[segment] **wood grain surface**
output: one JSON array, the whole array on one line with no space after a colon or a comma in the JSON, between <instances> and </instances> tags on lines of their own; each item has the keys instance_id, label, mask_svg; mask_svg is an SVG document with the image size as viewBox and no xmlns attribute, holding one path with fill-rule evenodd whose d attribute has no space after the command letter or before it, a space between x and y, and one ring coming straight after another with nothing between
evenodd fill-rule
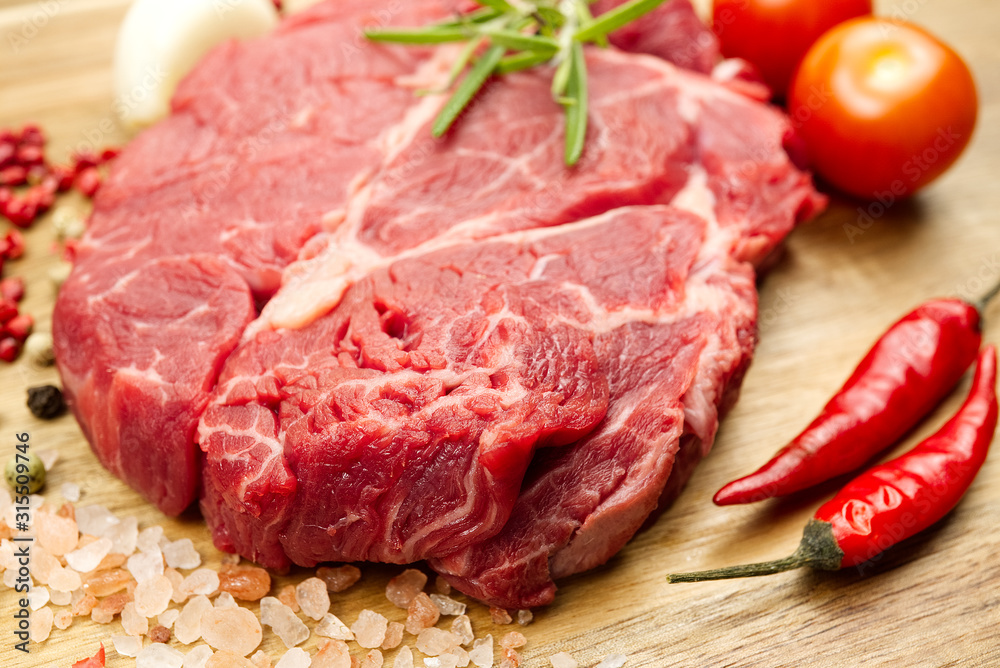
<instances>
[{"instance_id":1,"label":"wood grain surface","mask_svg":"<svg viewBox=\"0 0 1000 668\"><path fill-rule=\"evenodd\" d=\"M569 650L584 667L613 652L628 655L627 668L686 666L1000 666L1000 453L993 453L965 500L942 522L862 568L835 573L790 572L765 579L667 586L664 574L784 556L795 548L804 522L837 485L750 507L716 508L709 499L720 484L752 470L809 421L883 329L928 296L976 297L1000 276L1000 44L996 35L1000 11L994 0L898 0L876 3L881 13L915 20L948 41L972 64L981 94L980 122L973 144L957 166L917 198L887 207L874 206L868 219L858 203L835 200L828 213L792 234L786 254L762 282L760 344L737 407L723 424L713 451L700 465L680 499L606 566L563 582L555 604L539 612L525 632L524 666L549 666L548 655ZM111 61L115 33L128 3L124 0L0 0L0 128L38 122L50 133L52 157L61 161L77 146L117 144L127 139L112 111ZM221 559L197 514L168 520L97 464L71 416L47 423L34 419L25 408L25 387L58 380L54 369L34 370L24 362L0 366L0 460L12 453L15 433L29 430L34 449L58 448L62 459L50 474L47 495L56 502L61 483L73 481L83 488L83 503L104 503L120 514L136 514L142 526L162 524L170 538L191 537L211 566ZM13 651L13 592L0 591L0 666L68 666L105 642L112 667L135 665L110 649L109 636L121 632L118 620L106 626L78 620L27 655ZM31 229L25 259L7 264L5 275L23 275L29 288L22 308L36 317L38 330L49 331L54 291L46 274L56 261L50 216ZM405 614L384 600L384 584L400 568L371 565L358 586L335 598L333 612L351 624L366 606L400 621ZM954 396L897 448L898 453L938 427L959 403L968 378ZM485 608L477 605L470 611L478 634L499 636L515 627L493 627ZM1000 342L1000 304L987 311L985 340ZM276 659L285 648L267 631L263 647ZM301 580L305 572L294 572L277 582ZM83 207L83 201L68 197L65 205Z\"/></svg>"}]
</instances>

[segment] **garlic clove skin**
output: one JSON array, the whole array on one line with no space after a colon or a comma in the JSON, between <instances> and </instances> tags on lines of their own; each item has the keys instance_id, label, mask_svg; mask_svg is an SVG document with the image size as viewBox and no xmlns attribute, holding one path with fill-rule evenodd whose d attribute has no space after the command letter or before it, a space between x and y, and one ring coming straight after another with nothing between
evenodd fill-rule
<instances>
[{"instance_id":1,"label":"garlic clove skin","mask_svg":"<svg viewBox=\"0 0 1000 668\"><path fill-rule=\"evenodd\" d=\"M124 125L134 129L154 123L169 114L170 100L178 83L211 48L228 39L247 39L262 35L274 28L280 20L272 0L136 0L129 9L118 33L114 59L115 109Z\"/></svg>"}]
</instances>

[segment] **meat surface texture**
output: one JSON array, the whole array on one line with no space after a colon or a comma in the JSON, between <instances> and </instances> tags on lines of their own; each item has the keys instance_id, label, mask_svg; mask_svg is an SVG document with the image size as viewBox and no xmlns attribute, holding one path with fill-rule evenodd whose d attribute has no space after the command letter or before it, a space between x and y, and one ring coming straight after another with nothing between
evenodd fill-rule
<instances>
[{"instance_id":1,"label":"meat surface texture","mask_svg":"<svg viewBox=\"0 0 1000 668\"><path fill-rule=\"evenodd\" d=\"M551 73L541 69L493 79L445 139L431 139L429 126L447 98L413 93L445 82L451 53L369 44L359 32L366 25L419 24L454 12L449 1L344 3L330 0L284 22L274 34L250 44L219 47L181 84L171 116L128 146L99 196L72 275L60 293L54 318L57 359L74 412L101 461L170 515L181 512L197 495L217 545L271 567L359 560L405 563L425 559L463 592L504 607L531 607L551 602L557 579L604 563L677 491L714 439L720 417L735 399L756 340L755 266L824 203L784 150L793 133L781 113L712 80L717 48L685 0L671 1L638 26L613 37L623 49L589 49L590 127L585 155L574 169L563 166L563 112L548 92Z\"/></svg>"}]
</instances>

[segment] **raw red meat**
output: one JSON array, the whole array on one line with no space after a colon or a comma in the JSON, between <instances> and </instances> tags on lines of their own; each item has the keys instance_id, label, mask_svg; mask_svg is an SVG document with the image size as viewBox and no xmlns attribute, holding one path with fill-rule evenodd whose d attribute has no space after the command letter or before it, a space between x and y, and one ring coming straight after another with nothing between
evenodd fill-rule
<instances>
[{"instance_id":1,"label":"raw red meat","mask_svg":"<svg viewBox=\"0 0 1000 668\"><path fill-rule=\"evenodd\" d=\"M219 545L273 566L359 559L405 562L427 557L463 591L513 608L546 603L555 591L551 580L601 563L622 546L663 499L675 494L714 438L720 413L733 401L752 352L756 302L752 268L823 203L782 148L792 131L781 113L658 58L597 49L588 52L592 106L587 150L575 170L562 166L563 111L551 101L545 71L524 72L494 80L444 141L430 139L429 126L444 96L415 97L412 90L441 84L449 54L371 45L359 36L359 24L416 24L449 13L449 2L379 3L326 2L288 21L270 38L218 48L181 84L172 116L125 149L98 201L76 268L59 295L54 326L59 366L74 410L101 461L168 513L180 513L193 497L204 469L202 508ZM693 31L690 5L679 1L660 9ZM713 44L693 42L691 66L711 60Z\"/></svg>"}]
</instances>

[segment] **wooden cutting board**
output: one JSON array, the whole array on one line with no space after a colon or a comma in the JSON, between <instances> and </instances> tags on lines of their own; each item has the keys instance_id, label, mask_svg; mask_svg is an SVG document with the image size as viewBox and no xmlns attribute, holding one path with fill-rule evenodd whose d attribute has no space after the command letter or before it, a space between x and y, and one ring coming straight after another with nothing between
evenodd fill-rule
<instances>
[{"instance_id":1,"label":"wooden cutting board","mask_svg":"<svg viewBox=\"0 0 1000 668\"><path fill-rule=\"evenodd\" d=\"M996 35L1000 9L993 0L900 0L877 3L879 12L924 24L952 45L973 65L982 98L979 128L971 148L954 169L918 197L867 218L858 203L834 201L828 213L792 234L786 255L761 283L761 342L738 405L723 424L713 451L696 471L683 495L657 522L604 567L563 582L555 604L537 613L526 633L525 666L548 666L548 655L569 650L586 667L613 652L628 655L628 668L678 666L979 666L1000 665L1000 524L1000 453L993 453L966 499L945 520L863 569L834 573L791 572L764 579L667 586L664 574L784 556L795 548L804 522L837 486L751 507L717 508L709 500L719 485L756 467L809 421L885 327L925 298L944 294L972 298L1000 278L1000 188L995 187L1000 161L1000 55ZM126 139L112 112L111 61L115 33L128 3L124 0L0 0L0 128L39 122L51 136L51 156L62 161L75 146L119 144ZM191 537L210 566L221 558L197 514L168 520L96 463L71 416L47 423L34 419L25 408L25 387L58 380L54 370L34 370L24 362L0 366L0 459L12 454L15 432L30 431L33 448L58 448L62 458L50 474L47 494L55 501L61 484L75 481L83 490L82 504L103 503L119 514L136 514L142 526L162 524L170 538ZM109 666L135 665L110 649L109 636L121 632L118 620L106 627L80 620L26 655L13 650L13 592L0 591L0 666L67 666L106 642ZM30 230L26 257L5 267L5 275L23 275L29 288L22 308L36 317L38 330L49 331L54 292L46 273L56 264L50 216ZM384 584L400 568L371 565L359 585L335 598L333 611L350 624L366 606L400 620L405 615L384 600ZM958 405L969 379L900 449L937 428ZM493 627L483 606L471 606L476 633L500 636L515 627ZM1000 305L987 311L986 341L1000 342ZM277 660L284 647L268 632L263 646ZM298 572L277 580L279 584L304 577ZM66 205L84 206L70 196Z\"/></svg>"}]
</instances>

